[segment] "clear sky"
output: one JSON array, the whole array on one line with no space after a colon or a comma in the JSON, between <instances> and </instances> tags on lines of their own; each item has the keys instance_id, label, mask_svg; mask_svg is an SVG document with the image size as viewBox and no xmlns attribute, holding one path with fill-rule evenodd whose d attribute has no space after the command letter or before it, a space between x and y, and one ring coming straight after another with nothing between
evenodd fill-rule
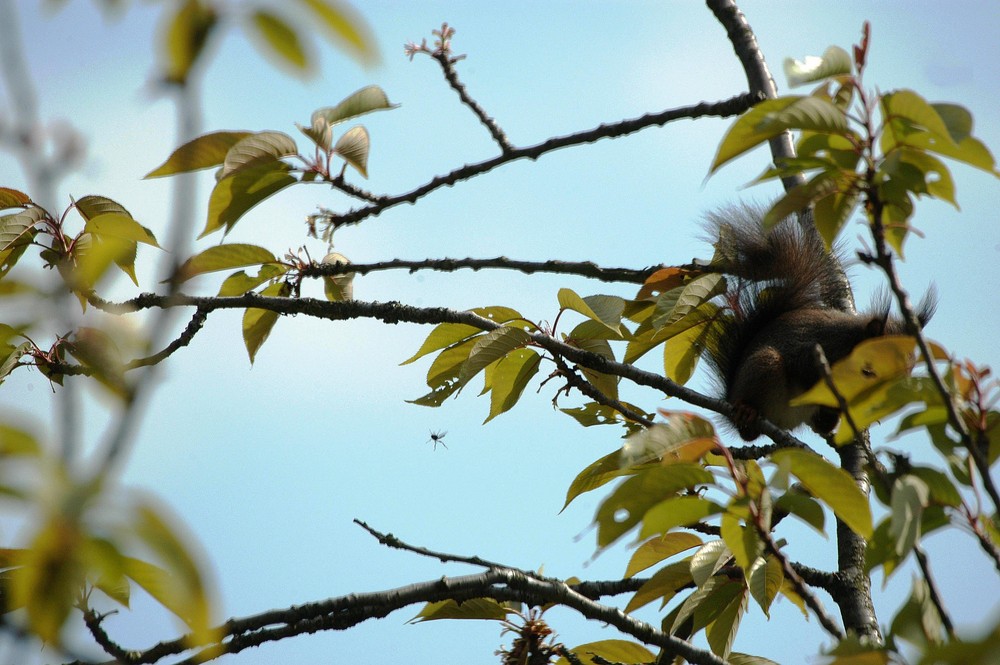
<instances>
[{"instance_id":1,"label":"clear sky","mask_svg":"<svg viewBox=\"0 0 1000 665\"><path fill-rule=\"evenodd\" d=\"M192 343L169 360L123 471L124 485L152 492L181 517L210 559L225 617L472 571L385 549L350 522L354 517L415 544L568 577L620 578L630 552L619 545L592 562L594 496L585 496L558 515L568 483L586 465L621 445L618 430L581 427L551 407L553 385L529 387L517 409L481 427L490 405L470 390L436 410L404 403L423 394L427 360L400 368L430 329L361 321L331 324L301 317L280 321L251 368L241 342L239 313L215 313ZM457 68L469 91L519 145L670 107L728 98L746 88L724 31L702 4L675 2L442 2L358 2L381 46L382 64L367 70L325 46L319 75L305 82L284 76L232 32L220 42L204 81L205 129L275 129L295 134L294 123L367 84L380 84L399 108L362 119L373 139L366 189L398 194L454 167L496 154L488 135L447 86L433 60L404 58L402 47L447 22L458 28L452 47L468 56ZM600 265L642 267L708 256L697 222L705 211L743 196L767 200L775 189L743 187L766 166L767 155L758 151L704 180L727 121L699 119L547 155L537 162L514 163L337 233L337 249L356 262L468 256L597 261ZM175 148L172 106L148 94L157 11L143 2L111 21L81 0L52 15L28 0L18 3L44 117L68 119L89 137L89 153L81 171L64 182L59 201L94 193L116 199L163 238L170 182L139 180ZM750 0L741 3L783 93L782 60L856 42L864 19L873 23L868 84L885 90L910 86L932 101L954 101L972 110L978 137L1000 152L1000 8L984 2L811 3ZM902 278L915 295L935 282L942 300L928 333L957 355L996 364L1000 189L995 178L955 165L960 212L937 202L921 204L915 223L927 237L910 241ZM404 652L417 663L493 663L501 638L494 623L404 625L415 608L351 630L299 638L220 660L226 663L390 662ZM539 321L554 319L557 288L632 296L635 287L505 273L405 274L378 273L356 280L356 298L458 308L505 304ZM927 541L950 610L967 629L996 612L997 579L969 537L956 534ZM320 205L336 208L346 202L323 187L299 187L257 207L228 239L261 244L278 254L304 244L318 257L325 247L305 237L304 217ZM800 663L824 637L787 602L778 603L769 626L752 606L735 648L786 663ZM175 624L140 597L133 613L109 619L107 629L127 647L140 648L171 636ZM40 374L20 370L0 388L1 407L33 414L42 431L52 411L49 383ZM792 532L791 556L821 569L835 566L831 543L809 532ZM567 645L614 637L616 632L552 612L553 623ZM96 446L109 420L109 403L95 392L87 401L85 439ZM892 577L877 609L885 622L909 591L909 572ZM0 154L0 186L25 186L13 158ZM154 252L140 249L139 278L144 291L155 285ZM853 267L862 303L879 284L870 270ZM677 406L637 390L628 397L648 409ZM843 237L850 247L860 247L863 228L850 226ZM431 431L447 430L447 450L426 443ZM920 442L897 441L892 446L927 457ZM193 288L213 294L220 279L205 278ZM206 172L199 181L202 202L213 178ZM128 296L131 285L120 279L115 294ZM893 431L886 425L873 434L881 442Z\"/></svg>"}]
</instances>

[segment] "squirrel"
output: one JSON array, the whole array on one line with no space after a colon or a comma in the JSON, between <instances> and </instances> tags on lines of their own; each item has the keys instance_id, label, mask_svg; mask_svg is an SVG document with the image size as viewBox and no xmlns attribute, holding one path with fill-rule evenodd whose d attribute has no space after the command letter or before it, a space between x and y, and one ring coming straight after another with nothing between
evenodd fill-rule
<instances>
[{"instance_id":1,"label":"squirrel","mask_svg":"<svg viewBox=\"0 0 1000 665\"><path fill-rule=\"evenodd\" d=\"M850 288L839 253L828 251L806 212L805 225L790 216L768 231L760 224L765 211L745 203L708 215L707 229L718 237L713 268L731 277L724 297L725 313L708 338L703 351L720 396L733 406L729 419L743 440L752 441L761 434L760 417L787 431L807 422L816 433L827 436L836 428L840 413L836 408L809 405L789 406L789 401L812 387L821 377L813 352L818 343L831 364L849 355L856 345L867 339L886 335L905 334L905 324L900 317L891 317L889 297L879 298L866 313L855 313ZM919 303L917 316L922 326L929 321L937 304L933 289Z\"/></svg>"}]
</instances>

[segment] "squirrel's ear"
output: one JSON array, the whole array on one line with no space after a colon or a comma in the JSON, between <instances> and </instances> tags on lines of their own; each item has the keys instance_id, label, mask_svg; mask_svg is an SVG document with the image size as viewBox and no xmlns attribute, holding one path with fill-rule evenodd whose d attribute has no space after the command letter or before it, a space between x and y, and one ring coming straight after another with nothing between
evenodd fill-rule
<instances>
[{"instance_id":1,"label":"squirrel's ear","mask_svg":"<svg viewBox=\"0 0 1000 665\"><path fill-rule=\"evenodd\" d=\"M865 325L865 335L870 338L879 337L885 335L889 316L888 311L884 315L872 317Z\"/></svg>"}]
</instances>

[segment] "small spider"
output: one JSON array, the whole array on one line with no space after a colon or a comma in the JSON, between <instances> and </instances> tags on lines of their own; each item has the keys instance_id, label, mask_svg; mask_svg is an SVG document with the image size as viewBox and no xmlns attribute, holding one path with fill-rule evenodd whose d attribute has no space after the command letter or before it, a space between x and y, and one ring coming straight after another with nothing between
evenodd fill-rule
<instances>
[{"instance_id":1,"label":"small spider","mask_svg":"<svg viewBox=\"0 0 1000 665\"><path fill-rule=\"evenodd\" d=\"M438 444L442 445L446 449L448 448L442 439L447 435L447 431L430 431L430 437L427 442L429 443L433 442L433 450L437 451L436 450Z\"/></svg>"}]
</instances>

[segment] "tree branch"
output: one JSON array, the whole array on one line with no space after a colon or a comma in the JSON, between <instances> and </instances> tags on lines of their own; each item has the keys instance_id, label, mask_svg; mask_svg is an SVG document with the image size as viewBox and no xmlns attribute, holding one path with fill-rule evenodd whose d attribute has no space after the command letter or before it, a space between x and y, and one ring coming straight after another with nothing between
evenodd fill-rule
<instances>
[{"instance_id":1,"label":"tree branch","mask_svg":"<svg viewBox=\"0 0 1000 665\"><path fill-rule=\"evenodd\" d=\"M431 55L440 65L447 81L451 87L459 96L462 103L469 107L479 120L487 129L494 140L500 148L503 154L510 154L514 149L503 131L493 118L489 116L475 100L469 96L463 83L459 80L454 67L456 59L449 56L448 52L440 50Z\"/></svg>"},{"instance_id":2,"label":"tree branch","mask_svg":"<svg viewBox=\"0 0 1000 665\"><path fill-rule=\"evenodd\" d=\"M621 137L654 126L661 126L674 120L709 116L728 117L740 114L762 99L760 95L748 93L715 103L704 102L696 105L667 110L609 124L602 124L595 128L559 137L553 137L541 143L529 147L513 148L495 157L476 163L457 168L444 175L438 176L410 191L399 195L384 197L378 202L340 214L333 213L328 216L327 223L334 229L357 223L369 217L377 215L385 210L403 203L413 203L430 193L444 186L450 186L490 171L504 164L521 159L535 160L547 153L562 148L595 142L601 139Z\"/></svg>"}]
</instances>

